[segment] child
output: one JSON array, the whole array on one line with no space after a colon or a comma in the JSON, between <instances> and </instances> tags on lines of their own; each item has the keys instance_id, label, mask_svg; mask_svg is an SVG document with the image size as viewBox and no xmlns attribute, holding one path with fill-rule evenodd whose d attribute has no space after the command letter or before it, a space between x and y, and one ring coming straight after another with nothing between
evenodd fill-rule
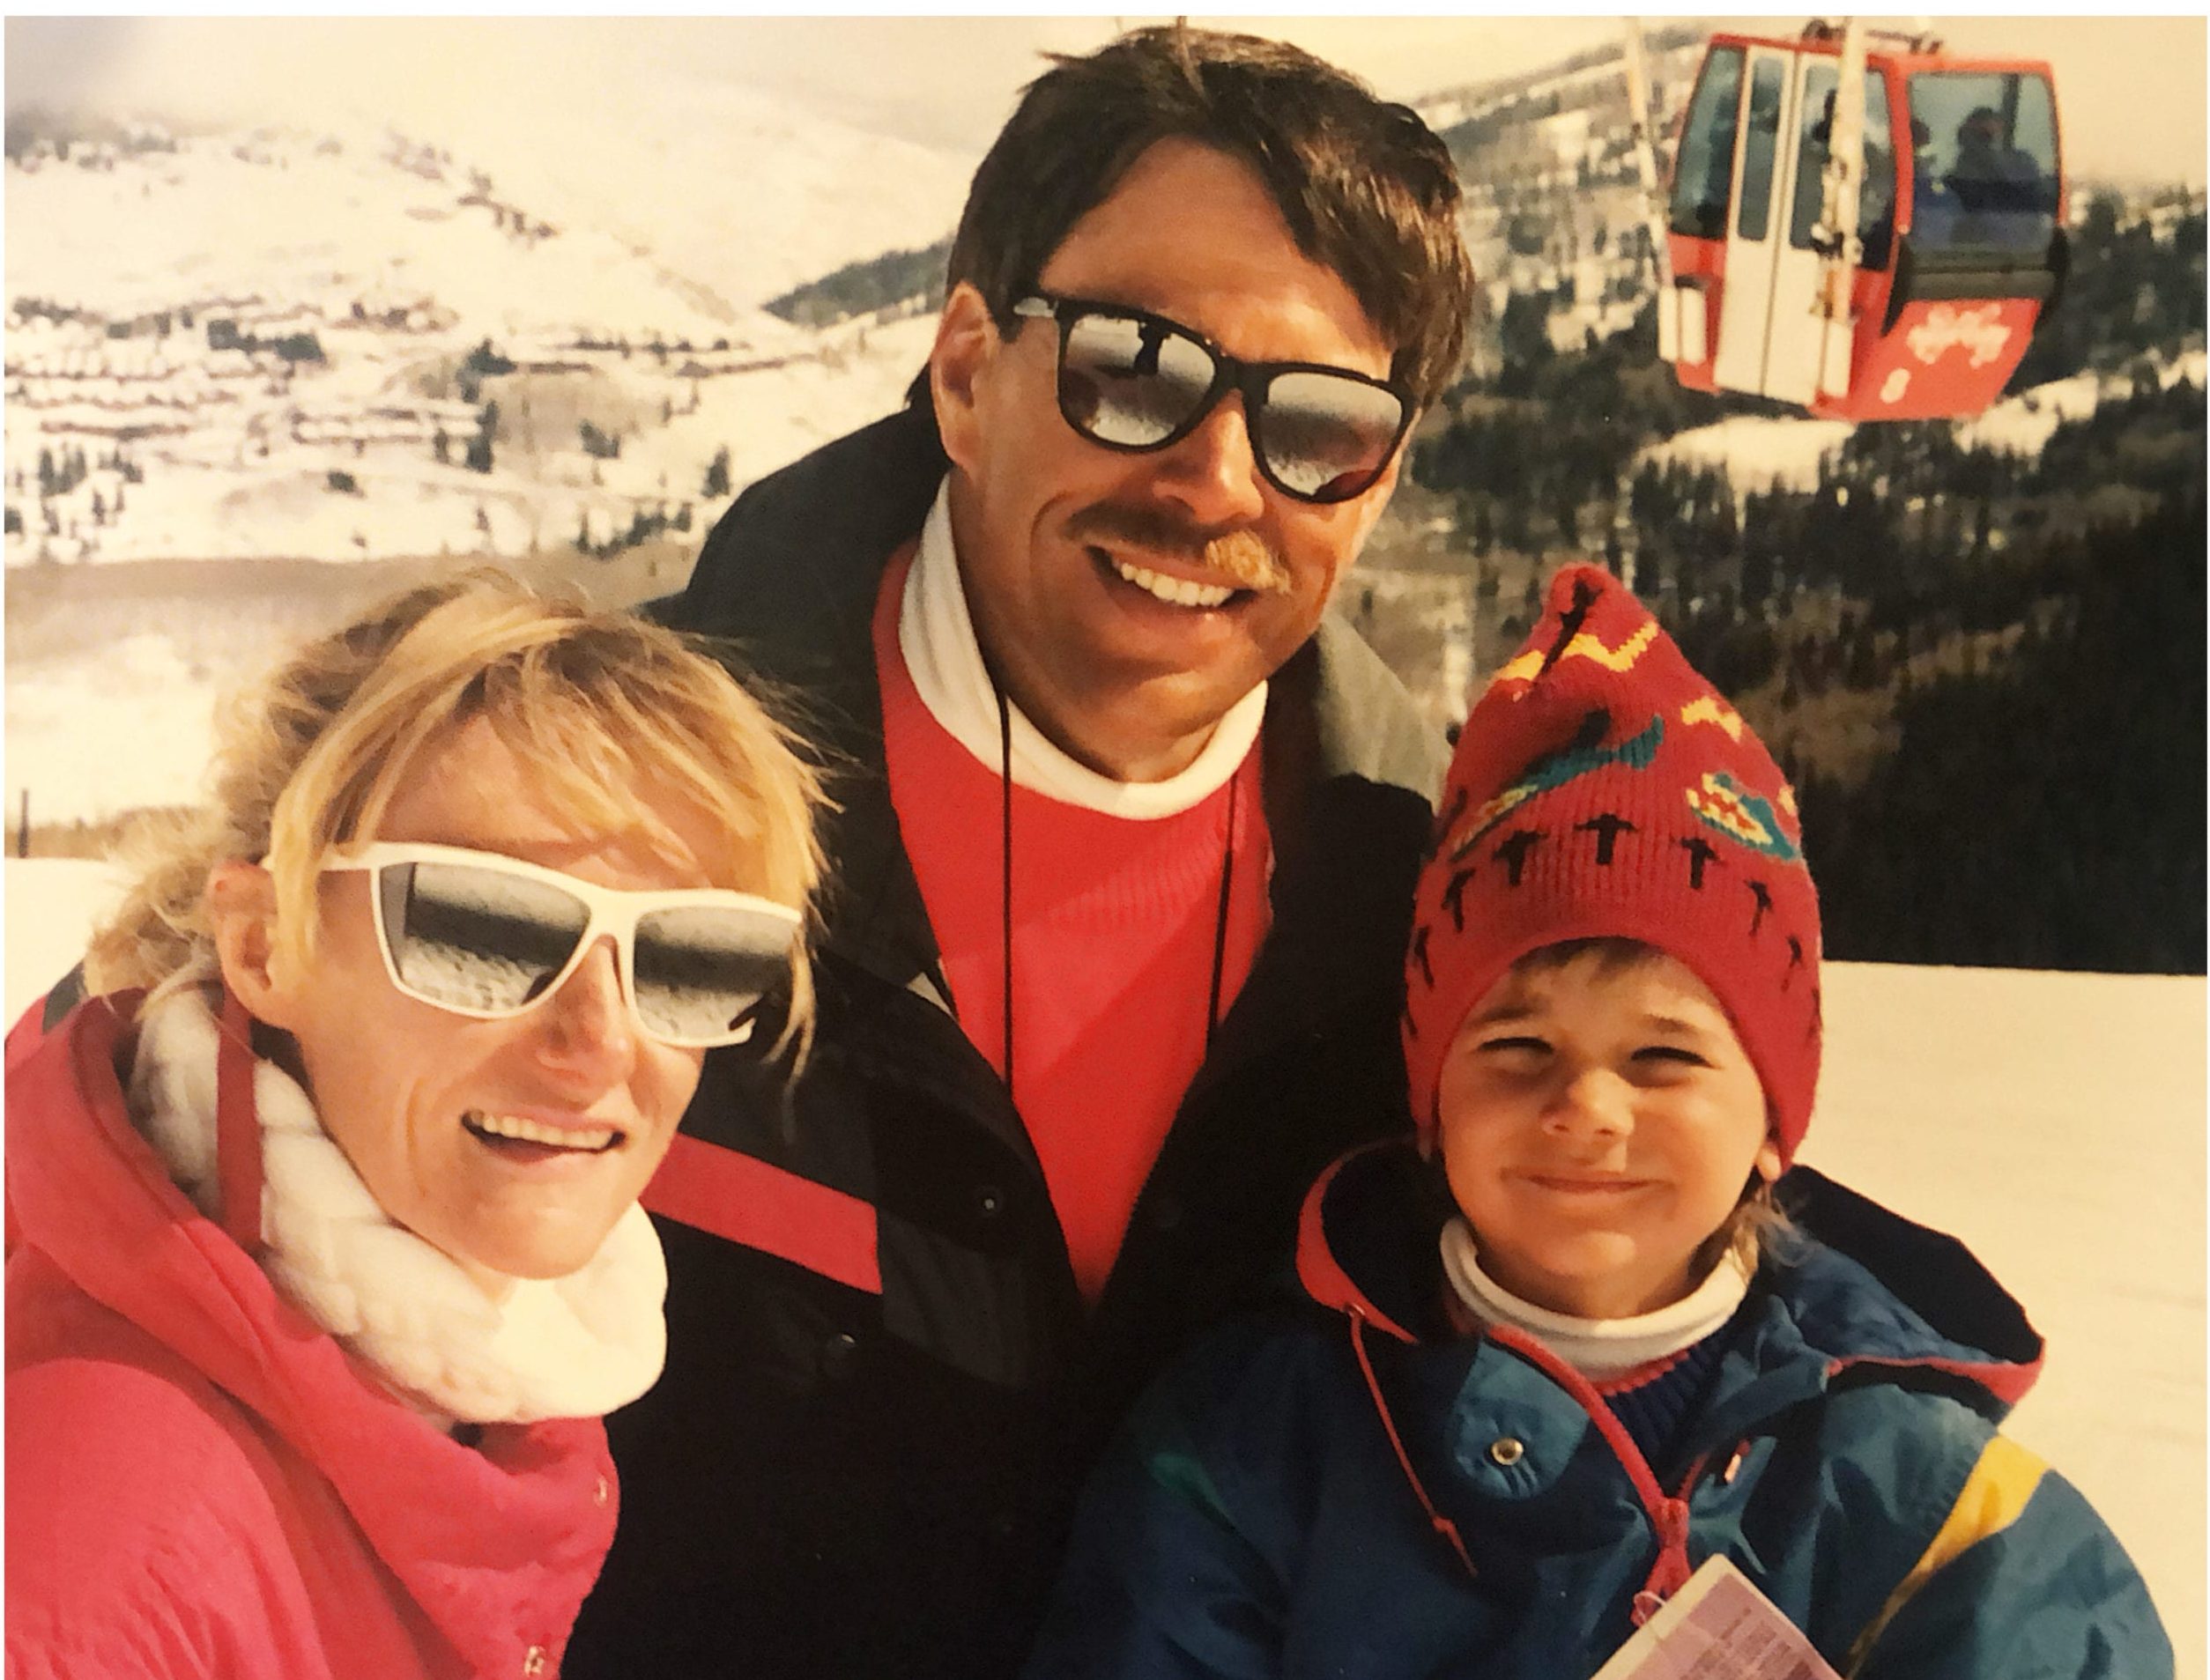
<instances>
[{"instance_id":1,"label":"child","mask_svg":"<svg viewBox=\"0 0 2210 1680\"><path fill-rule=\"evenodd\" d=\"M1995 1428L2037 1373L2042 1345L2020 1310L1957 1242L1902 1221L1806 1169L1778 1180L1806 1135L1820 1056L1819 913L1785 781L1760 743L1615 579L1587 566L1561 573L1528 646L1494 679L1465 728L1415 905L1403 1037L1418 1140L1353 1153L1322 1177L1304 1209L1296 1273L1309 1301L1209 1341L1150 1395L1090 1489L1032 1675L1586 1680L1709 1558L1728 1558L1838 1673L1875 1680L2170 1676L2172 1655L2144 1587L2111 1535L2074 1490Z\"/></svg>"}]
</instances>

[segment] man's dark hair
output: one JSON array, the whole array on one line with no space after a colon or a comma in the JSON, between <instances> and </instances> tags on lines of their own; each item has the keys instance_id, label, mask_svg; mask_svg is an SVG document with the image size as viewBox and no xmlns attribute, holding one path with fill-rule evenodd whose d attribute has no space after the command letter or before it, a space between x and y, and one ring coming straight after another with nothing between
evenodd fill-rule
<instances>
[{"instance_id":1,"label":"man's dark hair","mask_svg":"<svg viewBox=\"0 0 2210 1680\"><path fill-rule=\"evenodd\" d=\"M1285 42L1173 25L1133 30L1085 57L1054 56L1055 67L1034 81L977 170L948 261L948 284L972 283L1002 327L1076 222L1104 200L1138 157L1160 140L1180 137L1219 150L1251 167L1265 184L1302 254L1338 274L1395 351L1391 374L1425 407L1437 399L1458 366L1472 305L1473 274L1457 230L1459 181L1446 147L1411 108L1379 100L1360 80Z\"/></svg>"}]
</instances>

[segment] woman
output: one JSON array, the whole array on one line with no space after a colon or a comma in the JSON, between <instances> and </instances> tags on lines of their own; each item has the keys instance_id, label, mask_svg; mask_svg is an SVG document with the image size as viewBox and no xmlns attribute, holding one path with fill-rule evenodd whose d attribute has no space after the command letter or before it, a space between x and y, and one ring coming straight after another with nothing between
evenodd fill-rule
<instances>
[{"instance_id":1,"label":"woman","mask_svg":"<svg viewBox=\"0 0 2210 1680\"><path fill-rule=\"evenodd\" d=\"M57 1022L27 1015L8 1041L7 1489L9 1676L552 1676L612 1536L617 1507L600 1416L649 1388L662 1365L664 1269L639 1195L664 1154L712 1044L802 1045L811 1010L800 923L818 877L815 779L758 705L711 660L643 622L549 603L493 577L421 588L306 649L227 728L211 803L139 882L87 958L94 996Z\"/></svg>"}]
</instances>

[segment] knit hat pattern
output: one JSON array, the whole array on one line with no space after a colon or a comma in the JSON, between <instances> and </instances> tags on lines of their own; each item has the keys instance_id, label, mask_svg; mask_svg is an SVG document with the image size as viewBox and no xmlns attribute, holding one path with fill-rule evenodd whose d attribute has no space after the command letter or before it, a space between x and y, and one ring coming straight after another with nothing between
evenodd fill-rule
<instances>
[{"instance_id":1,"label":"knit hat pattern","mask_svg":"<svg viewBox=\"0 0 2210 1680\"><path fill-rule=\"evenodd\" d=\"M1649 944L1683 963L1718 997L1761 1081L1784 1160L1791 1159L1808 1127L1821 1053L1820 920L1793 796L1778 766L1734 708L1696 671L1639 600L1603 567L1576 564L1552 578L1542 616L1521 651L1492 678L1464 725L1415 895L1402 1033L1414 1119L1432 1143L1443 1057L1468 1013L1520 957L1566 940L1620 936Z\"/></svg>"}]
</instances>

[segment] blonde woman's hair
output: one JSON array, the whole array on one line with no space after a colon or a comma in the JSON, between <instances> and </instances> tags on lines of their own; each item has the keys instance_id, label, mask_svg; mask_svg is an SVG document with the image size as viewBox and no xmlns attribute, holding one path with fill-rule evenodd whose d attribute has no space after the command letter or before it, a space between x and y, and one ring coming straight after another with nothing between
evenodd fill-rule
<instances>
[{"instance_id":1,"label":"blonde woman's hair","mask_svg":"<svg viewBox=\"0 0 2210 1680\"><path fill-rule=\"evenodd\" d=\"M693 809L723 837L724 855L701 860L717 880L810 912L823 870L814 819L825 803L819 777L791 734L694 639L635 618L541 595L501 574L481 569L407 591L308 645L224 711L206 803L145 842L143 870L114 916L95 932L85 963L92 990L170 987L211 977L217 967L212 925L202 896L212 867L231 858L265 863L274 882L278 938L302 962L314 949L316 874L332 853L373 839L389 803L463 729L479 722L542 780L547 798L582 825L674 843L667 825L627 791L641 785ZM812 1022L810 971L803 944L792 956L790 1013L782 1040L803 1052Z\"/></svg>"}]
</instances>

